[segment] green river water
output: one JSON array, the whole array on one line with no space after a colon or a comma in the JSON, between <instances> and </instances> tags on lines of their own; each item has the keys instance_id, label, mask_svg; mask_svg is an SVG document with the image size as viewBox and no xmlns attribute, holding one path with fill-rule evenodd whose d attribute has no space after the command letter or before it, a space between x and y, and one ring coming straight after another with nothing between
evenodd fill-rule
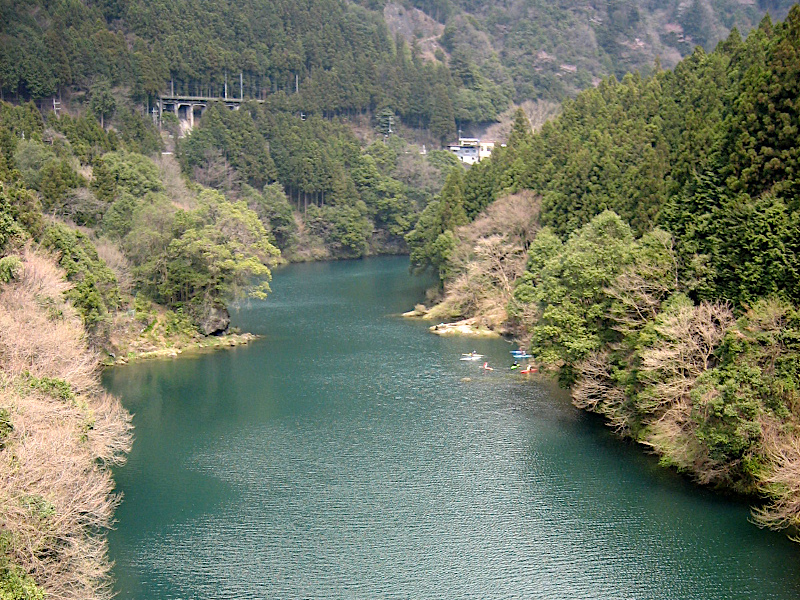
<instances>
[{"instance_id":1,"label":"green river water","mask_svg":"<svg viewBox=\"0 0 800 600\"><path fill-rule=\"evenodd\" d=\"M616 439L598 419L574 409L562 390L509 371L511 346L506 341L441 338L428 332L428 323L398 317L422 299L424 282L407 275L407 258L296 265L276 272L269 299L244 305L234 313L234 324L265 337L248 346L175 360L144 362L106 371L103 382L135 415L135 443L127 464L114 473L123 497L109 545L120 598L141 600L194 599L648 599L800 599L800 546L748 523L748 505L698 488L662 468L639 448ZM483 373L479 363L459 361L460 354L476 348L496 370Z\"/></svg>"}]
</instances>

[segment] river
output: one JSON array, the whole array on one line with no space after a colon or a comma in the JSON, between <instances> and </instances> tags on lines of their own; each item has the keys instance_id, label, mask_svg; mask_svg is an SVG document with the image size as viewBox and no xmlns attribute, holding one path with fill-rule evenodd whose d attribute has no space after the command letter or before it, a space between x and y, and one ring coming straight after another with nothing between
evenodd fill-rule
<instances>
[{"instance_id":1,"label":"river","mask_svg":"<svg viewBox=\"0 0 800 600\"><path fill-rule=\"evenodd\" d=\"M106 370L103 383L135 414L136 439L127 464L114 472L123 498L109 542L119 598L141 600L236 599L665 599L795 599L800 597L800 548L780 534L761 530L749 523L747 504L693 486L632 445L616 439L598 419L573 408L563 390L509 371L511 346L505 341L437 337L426 330L429 323L399 317L422 299L424 282L407 275L407 258L377 258L368 260L297 265L276 271L269 299L247 303L233 313L235 325L264 337L248 346L171 360L144 362ZM459 361L460 354L476 349L496 370L483 373L479 363Z\"/></svg>"}]
</instances>

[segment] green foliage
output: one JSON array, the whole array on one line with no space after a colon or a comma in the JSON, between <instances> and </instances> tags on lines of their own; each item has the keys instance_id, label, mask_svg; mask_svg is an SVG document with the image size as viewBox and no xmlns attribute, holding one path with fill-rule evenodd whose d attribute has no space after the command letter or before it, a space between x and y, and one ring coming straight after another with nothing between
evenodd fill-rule
<instances>
[{"instance_id":1,"label":"green foliage","mask_svg":"<svg viewBox=\"0 0 800 600\"><path fill-rule=\"evenodd\" d=\"M444 150L437 150L433 149L427 155L427 161L433 166L439 170L448 173L452 170L450 169L457 167L461 168L462 166L458 158L451 152Z\"/></svg>"},{"instance_id":2,"label":"green foliage","mask_svg":"<svg viewBox=\"0 0 800 600\"><path fill-rule=\"evenodd\" d=\"M116 201L107 209L103 215L101 223L101 232L112 239L122 239L129 233L133 225L133 216L136 209L142 202L129 193L122 193ZM154 195L150 194L143 199L144 202L152 201Z\"/></svg>"},{"instance_id":3,"label":"green foliage","mask_svg":"<svg viewBox=\"0 0 800 600\"><path fill-rule=\"evenodd\" d=\"M116 113L115 122L125 146L129 151L147 155L152 155L161 151L163 146L159 131L154 125L152 120L130 108L124 108Z\"/></svg>"},{"instance_id":4,"label":"green foliage","mask_svg":"<svg viewBox=\"0 0 800 600\"><path fill-rule=\"evenodd\" d=\"M378 155L382 160L384 171L393 168L392 157L396 158L393 152L378 150L374 147L386 147L379 143L372 146L367 152L356 160L351 172L354 184L359 193L376 228L386 231L389 235L401 238L409 232L416 215L413 202L409 199L405 186L396 180L381 174L374 156Z\"/></svg>"},{"instance_id":5,"label":"green foliage","mask_svg":"<svg viewBox=\"0 0 800 600\"><path fill-rule=\"evenodd\" d=\"M314 206L310 207L307 216L307 224L312 233L322 238L331 248L335 256L339 258L353 258L363 256L367 248L367 241L372 229L366 215L366 207L362 202L355 205L328 206L318 207Z\"/></svg>"},{"instance_id":6,"label":"green foliage","mask_svg":"<svg viewBox=\"0 0 800 600\"><path fill-rule=\"evenodd\" d=\"M795 198L800 187L797 176L800 158L797 151L799 108L797 98L800 93L800 48L797 43L800 32L800 6L794 5L784 22L776 25L763 44L763 57L743 63L742 91L734 101L734 109L729 118L722 152L730 154L730 160L723 172L728 176L728 185L735 190L743 190L755 197L773 188L778 195L786 199Z\"/></svg>"},{"instance_id":7,"label":"green foliage","mask_svg":"<svg viewBox=\"0 0 800 600\"><path fill-rule=\"evenodd\" d=\"M40 140L44 129L44 123L41 114L33 101L18 105L14 105L4 101L0 103L0 127L9 131L14 145L18 139ZM13 152L13 147L9 149Z\"/></svg>"},{"instance_id":8,"label":"green foliage","mask_svg":"<svg viewBox=\"0 0 800 600\"><path fill-rule=\"evenodd\" d=\"M13 240L18 240L23 238L25 234L23 229L14 217L12 205L9 202L9 194L6 189L4 183L0 181L0 251L4 250L7 245Z\"/></svg>"},{"instance_id":9,"label":"green foliage","mask_svg":"<svg viewBox=\"0 0 800 600\"><path fill-rule=\"evenodd\" d=\"M161 192L164 188L160 178L158 169L152 160L140 154L125 151L119 152L105 153L102 158L103 167L107 173L106 177L112 178L118 192L126 192L136 198L141 198L150 192Z\"/></svg>"},{"instance_id":10,"label":"green foliage","mask_svg":"<svg viewBox=\"0 0 800 600\"><path fill-rule=\"evenodd\" d=\"M710 460L725 465L731 479L742 489L753 489L764 474L760 467L769 461L762 443L762 425L765 414L787 421L798 399L798 375L800 371L800 320L796 309L785 302L772 299L759 300L727 333L719 351L719 365L705 374L692 392L693 410L697 439L707 449Z\"/></svg>"},{"instance_id":11,"label":"green foliage","mask_svg":"<svg viewBox=\"0 0 800 600\"><path fill-rule=\"evenodd\" d=\"M189 315L184 312L181 307L173 311L168 311L165 317L164 328L164 334L168 336L178 335L190 338L196 335L198 331L197 327Z\"/></svg>"},{"instance_id":12,"label":"green foliage","mask_svg":"<svg viewBox=\"0 0 800 600\"><path fill-rule=\"evenodd\" d=\"M411 269L419 274L431 268L443 282L451 272L451 268L448 264L457 244L456 238L453 232L456 228L467 223L467 217L464 208L463 190L464 186L462 167L455 167L449 174L439 198L433 201L423 210L415 227L406 237L410 252Z\"/></svg>"},{"instance_id":13,"label":"green foliage","mask_svg":"<svg viewBox=\"0 0 800 600\"><path fill-rule=\"evenodd\" d=\"M21 273L23 267L22 262L19 256L12 255L0 258L0 283L8 283L18 278Z\"/></svg>"},{"instance_id":14,"label":"green foliage","mask_svg":"<svg viewBox=\"0 0 800 600\"><path fill-rule=\"evenodd\" d=\"M678 255L678 276L693 299L723 298L741 306L765 295L782 295L797 302L800 298L798 282L798 212L795 157L799 138L794 132L798 118L793 101L797 84L794 42L800 29L800 8L793 8L784 24L754 32L743 42L736 32L711 55L699 49L670 72L659 72L648 78L628 74L620 81L609 79L566 104L559 118L545 125L536 136L529 135L523 115L517 114L509 146L495 152L490 161L472 168L465 179L464 204L471 219L501 192L531 189L542 196L542 221L564 239L602 211L612 209L640 235L658 225L673 234Z\"/></svg>"},{"instance_id":15,"label":"green foliage","mask_svg":"<svg viewBox=\"0 0 800 600\"><path fill-rule=\"evenodd\" d=\"M433 89L432 106L429 128L433 136L440 141L442 145L446 144L448 140L453 138L456 132L455 121L455 114L452 102L444 84L439 84Z\"/></svg>"},{"instance_id":16,"label":"green foliage","mask_svg":"<svg viewBox=\"0 0 800 600\"><path fill-rule=\"evenodd\" d=\"M94 160L93 169L93 177L91 187L100 202L108 203L112 203L117 195L117 183L116 174L106 166L104 160L99 157Z\"/></svg>"},{"instance_id":17,"label":"green foliage","mask_svg":"<svg viewBox=\"0 0 800 600\"><path fill-rule=\"evenodd\" d=\"M101 80L91 87L89 94L90 96L89 109L98 119L102 128L105 128L105 119L110 118L116 112L117 106L116 98L112 95L108 81Z\"/></svg>"},{"instance_id":18,"label":"green foliage","mask_svg":"<svg viewBox=\"0 0 800 600\"><path fill-rule=\"evenodd\" d=\"M376 117L378 130L382 135L387 136L394 132L395 118L395 114L393 110L389 108L379 111Z\"/></svg>"},{"instance_id":19,"label":"green foliage","mask_svg":"<svg viewBox=\"0 0 800 600\"><path fill-rule=\"evenodd\" d=\"M11 420L11 416L9 412L6 408L0 408L0 449L4 448L6 438L12 433L14 428Z\"/></svg>"},{"instance_id":20,"label":"green foliage","mask_svg":"<svg viewBox=\"0 0 800 600\"><path fill-rule=\"evenodd\" d=\"M342 124L312 116L304 120L282 111L269 111L253 104L245 111L210 108L204 116L200 127L181 144L180 157L185 170L192 173L200 182L245 199L271 231L279 248L291 250L296 240L296 225L291 205L303 213L312 233L323 240L335 256L362 256L369 247L373 250L402 248L404 235L411 230L417 215L417 198L427 200L423 190L409 188L394 176L407 146L394 135L387 144L377 143L362 152L351 130ZM257 198L250 185L271 180L274 174L279 182L265 186L264 198ZM405 162L401 176L409 175ZM427 185L428 181L412 182L418 186ZM246 157L247 165L236 157Z\"/></svg>"},{"instance_id":21,"label":"green foliage","mask_svg":"<svg viewBox=\"0 0 800 600\"><path fill-rule=\"evenodd\" d=\"M92 164L96 158L106 152L117 150L119 145L119 141L114 131L106 132L97 121L85 115L73 117L68 114L64 114L57 118L51 117L47 124L66 136L74 153L80 160L82 164Z\"/></svg>"},{"instance_id":22,"label":"green foliage","mask_svg":"<svg viewBox=\"0 0 800 600\"><path fill-rule=\"evenodd\" d=\"M43 590L37 586L33 578L18 567L9 565L10 564L0 564L0 599L5 600L45 600L45 594Z\"/></svg>"},{"instance_id":23,"label":"green foliage","mask_svg":"<svg viewBox=\"0 0 800 600\"><path fill-rule=\"evenodd\" d=\"M49 212L57 212L53 210L63 203L69 191L85 185L85 180L76 172L68 161L62 159L47 162L41 170L41 181L38 188L43 198L43 209Z\"/></svg>"},{"instance_id":24,"label":"green foliage","mask_svg":"<svg viewBox=\"0 0 800 600\"><path fill-rule=\"evenodd\" d=\"M23 377L24 384L29 388L50 396L64 402L74 402L76 399L76 395L71 386L68 382L62 379L46 377L38 378L33 376L26 372Z\"/></svg>"},{"instance_id":25,"label":"green foliage","mask_svg":"<svg viewBox=\"0 0 800 600\"><path fill-rule=\"evenodd\" d=\"M5 531L0 533L0 600L45 600L45 592L37 586L33 578L21 568L13 563L10 556L13 545L11 534Z\"/></svg>"},{"instance_id":26,"label":"green foliage","mask_svg":"<svg viewBox=\"0 0 800 600\"><path fill-rule=\"evenodd\" d=\"M274 183L264 187L262 194L251 194L248 199L248 207L256 213L271 235L271 241L277 248L283 252L290 250L295 246L297 239L297 224L286 194L280 184Z\"/></svg>"},{"instance_id":27,"label":"green foliage","mask_svg":"<svg viewBox=\"0 0 800 600\"><path fill-rule=\"evenodd\" d=\"M251 296L262 297L267 293L270 272L269 267L279 252L268 240L268 233L256 214L242 202L231 202L217 192L207 189L198 197L198 209L187 211L170 209L168 201L162 197L154 196L134 209L131 229L123 241L123 248L134 266L137 287L152 298L172 308L181 308L196 318L205 308L246 288Z\"/></svg>"},{"instance_id":28,"label":"green foliage","mask_svg":"<svg viewBox=\"0 0 800 600\"><path fill-rule=\"evenodd\" d=\"M59 264L65 269L69 281L73 283L73 287L65 294L79 312L87 329L96 334L100 334L100 327L106 320L110 310L115 310L120 304L120 295L116 278L105 262L100 259L94 246L84 234L60 224L51 224L44 232L42 239L43 246L60 254Z\"/></svg>"},{"instance_id":29,"label":"green foliage","mask_svg":"<svg viewBox=\"0 0 800 600\"><path fill-rule=\"evenodd\" d=\"M255 122L249 110L230 111L221 104L213 103L205 112L198 128L179 145L179 157L186 171L193 173L200 169L208 168L209 159L218 151L245 182L257 188L274 181L276 174L275 165L270 154L269 147L263 135L257 130Z\"/></svg>"},{"instance_id":30,"label":"green foliage","mask_svg":"<svg viewBox=\"0 0 800 600\"><path fill-rule=\"evenodd\" d=\"M23 242L28 236L38 237L43 229L43 220L40 203L35 193L22 186L15 176L4 182L0 180L0 251L13 242Z\"/></svg>"},{"instance_id":31,"label":"green foliage","mask_svg":"<svg viewBox=\"0 0 800 600\"><path fill-rule=\"evenodd\" d=\"M41 172L45 164L56 159L55 153L41 142L33 140L20 140L16 145L16 149L14 156L16 167L19 171L25 185L34 189L38 189L42 179Z\"/></svg>"},{"instance_id":32,"label":"green foliage","mask_svg":"<svg viewBox=\"0 0 800 600\"><path fill-rule=\"evenodd\" d=\"M543 363L573 365L615 336L609 329L607 317L612 301L605 291L624 266L630 263L634 240L630 228L614 213L606 211L573 234L557 254L559 247L552 234L546 234L541 242L533 245L529 261L534 289L528 292L540 307L540 318L532 328L532 336L536 346L536 355ZM540 250L542 255L532 254Z\"/></svg>"}]
</instances>

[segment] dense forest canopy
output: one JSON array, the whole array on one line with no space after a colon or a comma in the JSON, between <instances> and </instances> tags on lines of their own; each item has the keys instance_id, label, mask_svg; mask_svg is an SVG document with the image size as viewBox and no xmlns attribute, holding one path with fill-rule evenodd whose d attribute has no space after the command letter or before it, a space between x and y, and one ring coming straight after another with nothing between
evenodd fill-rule
<instances>
[{"instance_id":1,"label":"dense forest canopy","mask_svg":"<svg viewBox=\"0 0 800 600\"><path fill-rule=\"evenodd\" d=\"M513 82L515 99L548 98L561 99L598 82L600 78L612 74L620 78L629 72L638 71L649 74L657 61L670 68L699 45L710 51L735 27L745 32L756 26L767 10L775 18L783 19L793 2L789 0L743 2L724 0L712 2L697 0L682 2L675 0L603 0L581 3L566 0L515 0L499 3L470 0L410 0L412 4L446 25L441 43L451 52L460 49L474 56L481 56L481 39L487 37L500 62Z\"/></svg>"},{"instance_id":2,"label":"dense forest canopy","mask_svg":"<svg viewBox=\"0 0 800 600\"><path fill-rule=\"evenodd\" d=\"M288 94L293 109L330 117L391 108L407 125L432 129L436 137L453 137L458 124L493 121L513 101L538 98L562 99L598 82L603 76L636 70L650 72L657 61L669 68L699 44L710 50L733 26L748 32L767 11L782 19L791 3L787 0L761 0L755 3L695 1L688 3L635 0L605 0L577 6L573 3L518 0L506 3L442 0L411 0L401 3L312 0L305 2L253 0L247 2L172 0L153 2L138 0L59 0L55 2L5 0L0 6L0 89L5 98L40 99L56 96L70 89L87 89L102 79L112 86L125 86L136 101L146 103L167 91L188 95L223 97L226 85L229 94L259 99L278 93ZM431 19L425 26L411 14L422 9Z\"/></svg>"}]
</instances>

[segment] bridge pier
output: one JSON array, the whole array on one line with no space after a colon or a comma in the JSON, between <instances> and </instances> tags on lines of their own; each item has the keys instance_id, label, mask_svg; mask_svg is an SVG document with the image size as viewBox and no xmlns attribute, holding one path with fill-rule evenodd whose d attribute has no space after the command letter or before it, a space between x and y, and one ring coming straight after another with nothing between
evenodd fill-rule
<instances>
[{"instance_id":1,"label":"bridge pier","mask_svg":"<svg viewBox=\"0 0 800 600\"><path fill-rule=\"evenodd\" d=\"M162 95L158 101L159 125L160 127L164 112L172 112L179 120L187 123L190 129L194 128L195 121L200 119L210 102L218 101L224 103L230 110L238 110L245 100L242 98L221 98L197 96L188 96ZM263 103L263 100L250 100L259 103Z\"/></svg>"}]
</instances>

